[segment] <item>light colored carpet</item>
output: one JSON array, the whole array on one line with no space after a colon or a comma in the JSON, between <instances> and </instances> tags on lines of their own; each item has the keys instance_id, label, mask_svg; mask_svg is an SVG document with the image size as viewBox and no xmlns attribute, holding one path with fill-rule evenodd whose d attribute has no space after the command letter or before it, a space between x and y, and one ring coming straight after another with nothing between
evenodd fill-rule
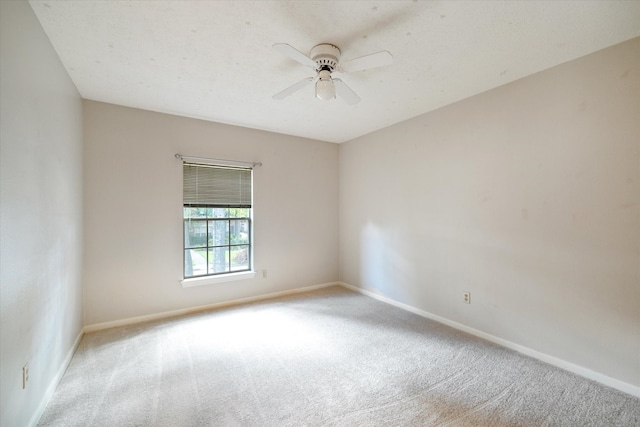
<instances>
[{"instance_id":1,"label":"light colored carpet","mask_svg":"<svg viewBox=\"0 0 640 427\"><path fill-rule=\"evenodd\" d=\"M111 329L85 335L39 426L450 426L640 426L640 399L609 388L338 286L312 292L166 320Z\"/></svg>"}]
</instances>

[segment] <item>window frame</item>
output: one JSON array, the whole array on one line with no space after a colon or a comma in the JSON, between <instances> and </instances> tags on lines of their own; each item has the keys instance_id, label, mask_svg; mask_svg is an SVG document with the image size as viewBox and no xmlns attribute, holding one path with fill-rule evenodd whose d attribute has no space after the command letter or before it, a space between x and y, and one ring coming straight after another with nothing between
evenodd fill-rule
<instances>
[{"instance_id":1,"label":"window frame","mask_svg":"<svg viewBox=\"0 0 640 427\"><path fill-rule=\"evenodd\" d=\"M255 278L256 273L254 267L254 249L253 192L253 168L238 167L234 165L227 165L204 163L195 163L183 161L183 190L192 190L194 187L186 187L184 166L229 169L241 169L250 171L250 186L251 196L249 205L244 204L244 199L240 205L221 203L199 203L190 196L188 203L184 192L182 199L182 277L180 281L183 287L188 287ZM187 271L186 264L187 251L195 249L206 250L206 273L192 276L186 276ZM203 221L206 225L206 246L195 246L187 247L187 229L189 221ZM216 247L226 248L229 259L225 261L225 271L210 273L209 257L211 249ZM225 245L215 245L209 241L210 233L210 226L217 221L227 222ZM232 243L231 225L234 220L247 221L247 243ZM247 266L237 270L232 269L233 260L231 256L233 247L247 247ZM187 208L202 208L227 209L227 215L223 217L216 217L211 213L207 213L202 217L187 217ZM247 209L248 216L230 217L230 209Z\"/></svg>"}]
</instances>

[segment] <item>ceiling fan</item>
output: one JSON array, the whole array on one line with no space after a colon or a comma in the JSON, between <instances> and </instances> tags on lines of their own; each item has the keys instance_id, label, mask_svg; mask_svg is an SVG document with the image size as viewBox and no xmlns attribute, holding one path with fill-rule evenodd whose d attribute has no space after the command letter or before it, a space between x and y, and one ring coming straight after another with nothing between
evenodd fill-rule
<instances>
[{"instance_id":1,"label":"ceiling fan","mask_svg":"<svg viewBox=\"0 0 640 427\"><path fill-rule=\"evenodd\" d=\"M331 77L333 72L348 73L392 64L393 58L389 52L382 51L357 58L341 63L340 59L341 53L337 46L326 43L317 45L311 49L309 57L287 44L280 43L272 46L275 50L302 64L310 67L316 71L316 76L303 79L273 96L277 100L281 100L311 83L315 83L315 91L316 97L322 100L329 100L339 96L349 105L356 104L362 99L340 79Z\"/></svg>"}]
</instances>

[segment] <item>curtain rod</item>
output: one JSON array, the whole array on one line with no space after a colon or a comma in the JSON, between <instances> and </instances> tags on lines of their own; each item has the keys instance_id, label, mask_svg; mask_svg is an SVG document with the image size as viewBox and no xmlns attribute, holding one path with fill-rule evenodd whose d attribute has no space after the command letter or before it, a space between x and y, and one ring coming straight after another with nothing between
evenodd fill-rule
<instances>
[{"instance_id":1,"label":"curtain rod","mask_svg":"<svg viewBox=\"0 0 640 427\"><path fill-rule=\"evenodd\" d=\"M242 165L246 166L257 167L262 166L262 162L250 162L233 160L198 157L190 156L185 156L178 153L175 154L175 158L185 161L185 160L202 161L212 164L232 166L238 166Z\"/></svg>"}]
</instances>

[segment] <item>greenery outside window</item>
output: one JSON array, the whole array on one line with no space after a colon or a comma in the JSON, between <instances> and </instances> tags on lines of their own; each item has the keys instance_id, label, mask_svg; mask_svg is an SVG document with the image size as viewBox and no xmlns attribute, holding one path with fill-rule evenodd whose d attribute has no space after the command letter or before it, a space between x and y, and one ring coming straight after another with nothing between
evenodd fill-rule
<instances>
[{"instance_id":1,"label":"greenery outside window","mask_svg":"<svg viewBox=\"0 0 640 427\"><path fill-rule=\"evenodd\" d=\"M252 267L252 248L251 170L247 169L185 163L183 197L184 279L251 271Z\"/></svg>"}]
</instances>

